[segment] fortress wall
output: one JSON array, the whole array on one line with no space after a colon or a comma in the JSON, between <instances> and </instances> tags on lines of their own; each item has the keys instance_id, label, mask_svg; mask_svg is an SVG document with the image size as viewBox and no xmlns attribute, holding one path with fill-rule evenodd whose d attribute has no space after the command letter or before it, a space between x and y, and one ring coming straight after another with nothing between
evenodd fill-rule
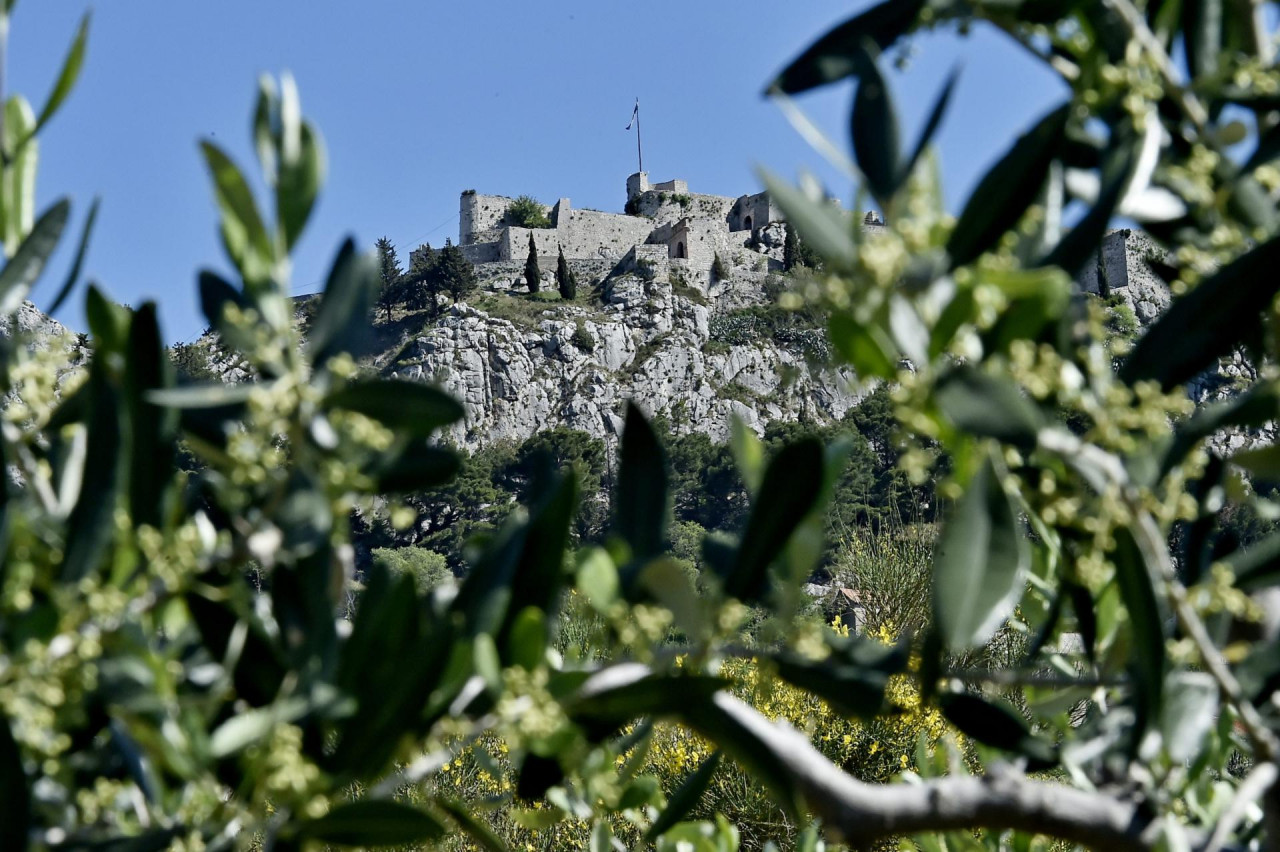
<instances>
[{"instance_id":1,"label":"fortress wall","mask_svg":"<svg viewBox=\"0 0 1280 852\"><path fill-rule=\"evenodd\" d=\"M674 260L677 256L676 242L683 241L689 265L695 269L709 269L714 262L716 253L724 251L727 245L728 231L727 223L713 220L691 220L683 227L677 228L671 244L671 256Z\"/></svg>"},{"instance_id":2,"label":"fortress wall","mask_svg":"<svg viewBox=\"0 0 1280 852\"><path fill-rule=\"evenodd\" d=\"M772 222L780 221L784 218L780 210L771 203L767 193L744 196L736 201L729 218L730 230L750 230L764 227ZM750 226L746 223L750 218Z\"/></svg>"},{"instance_id":3,"label":"fortress wall","mask_svg":"<svg viewBox=\"0 0 1280 852\"><path fill-rule=\"evenodd\" d=\"M666 245L636 245L630 250L621 263L625 270L635 272L642 266L648 267L655 278L666 279L671 269L671 262L668 256L668 250Z\"/></svg>"},{"instance_id":4,"label":"fortress wall","mask_svg":"<svg viewBox=\"0 0 1280 852\"><path fill-rule=\"evenodd\" d=\"M479 242L458 246L464 257L473 264L492 263L500 260L500 242L495 241Z\"/></svg>"},{"instance_id":5,"label":"fortress wall","mask_svg":"<svg viewBox=\"0 0 1280 852\"><path fill-rule=\"evenodd\" d=\"M513 199L504 196L484 195L471 192L462 194L460 201L460 220L459 227L460 244L466 245L479 241L477 234L495 229L499 224L508 206Z\"/></svg>"},{"instance_id":6,"label":"fortress wall","mask_svg":"<svg viewBox=\"0 0 1280 852\"><path fill-rule=\"evenodd\" d=\"M487 262L477 267L476 274L482 289L504 291L508 289L525 290L524 263L527 256L527 242L524 254L517 260ZM596 288L606 279L616 266L615 261L595 260L579 260L567 259L568 264L577 279L580 292ZM539 258L540 268L548 276L553 275L556 264L556 256Z\"/></svg>"},{"instance_id":7,"label":"fortress wall","mask_svg":"<svg viewBox=\"0 0 1280 852\"><path fill-rule=\"evenodd\" d=\"M646 243L654 224L647 219L626 215L574 209L571 214L568 225L557 230L567 258L622 258L634 245Z\"/></svg>"},{"instance_id":8,"label":"fortress wall","mask_svg":"<svg viewBox=\"0 0 1280 852\"><path fill-rule=\"evenodd\" d=\"M460 200L460 244L465 245L477 242L490 242L498 239L507 208L515 199L504 196L464 193ZM551 207L539 205L548 218L551 214Z\"/></svg>"},{"instance_id":9,"label":"fortress wall","mask_svg":"<svg viewBox=\"0 0 1280 852\"><path fill-rule=\"evenodd\" d=\"M553 269L558 257L560 243L558 229L531 229L515 227L507 227L503 232L499 245L499 259L503 261L515 261L523 263L528 255L530 234L533 236L541 268L546 271L546 264L549 258Z\"/></svg>"},{"instance_id":10,"label":"fortress wall","mask_svg":"<svg viewBox=\"0 0 1280 852\"><path fill-rule=\"evenodd\" d=\"M676 194L652 190L638 197L634 206L640 216L649 217L657 224L671 223L687 217L721 219L727 221L739 200L721 196L694 193ZM686 203L681 204L677 197Z\"/></svg>"}]
</instances>

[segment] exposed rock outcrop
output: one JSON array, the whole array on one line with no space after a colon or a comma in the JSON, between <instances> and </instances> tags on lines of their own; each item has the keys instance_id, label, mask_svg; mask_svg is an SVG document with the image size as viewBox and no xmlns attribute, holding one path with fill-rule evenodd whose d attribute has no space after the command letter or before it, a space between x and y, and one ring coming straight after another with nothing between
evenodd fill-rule
<instances>
[{"instance_id":1,"label":"exposed rock outcrop","mask_svg":"<svg viewBox=\"0 0 1280 852\"><path fill-rule=\"evenodd\" d=\"M450 437L470 448L505 439L521 440L547 428L561 425L580 429L613 444L620 433L625 402L633 399L651 415L666 417L677 432L701 431L720 441L727 436L733 415L760 431L769 421L807 419L823 423L840 417L861 398L851 372L811 362L799 346L762 334L747 342L717 339L714 320L765 302L764 274L745 272L720 282L649 279L633 273L605 278L597 286L598 298L589 306L551 303L532 319L505 319L467 304L453 305L442 319L418 332L383 366L384 373L414 380L437 381L463 401L467 416ZM490 282L492 300L517 298L502 293L507 281Z\"/></svg>"}]
</instances>

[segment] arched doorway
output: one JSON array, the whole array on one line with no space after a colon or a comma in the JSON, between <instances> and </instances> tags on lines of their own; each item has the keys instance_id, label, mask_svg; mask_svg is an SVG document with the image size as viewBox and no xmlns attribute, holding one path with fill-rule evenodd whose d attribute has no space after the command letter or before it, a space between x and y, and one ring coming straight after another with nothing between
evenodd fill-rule
<instances>
[{"instance_id":1,"label":"arched doorway","mask_svg":"<svg viewBox=\"0 0 1280 852\"><path fill-rule=\"evenodd\" d=\"M743 224L746 230L753 230L753 220L751 216L747 216L744 220Z\"/></svg>"},{"instance_id":2,"label":"arched doorway","mask_svg":"<svg viewBox=\"0 0 1280 852\"><path fill-rule=\"evenodd\" d=\"M676 245L675 257L678 259L686 259L687 255L686 244L682 241L678 241Z\"/></svg>"}]
</instances>

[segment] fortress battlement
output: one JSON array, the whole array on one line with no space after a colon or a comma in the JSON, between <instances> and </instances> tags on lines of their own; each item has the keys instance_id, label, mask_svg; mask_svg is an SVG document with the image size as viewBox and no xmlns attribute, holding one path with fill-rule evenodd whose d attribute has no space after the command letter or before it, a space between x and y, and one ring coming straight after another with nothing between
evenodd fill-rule
<instances>
[{"instance_id":1,"label":"fortress battlement","mask_svg":"<svg viewBox=\"0 0 1280 852\"><path fill-rule=\"evenodd\" d=\"M646 172L628 177L626 212L614 213L573 208L570 199L562 198L543 211L552 225L547 228L526 228L512 223L507 213L515 198L465 191L460 198L459 246L471 263L480 264L523 260L531 238L540 257L554 258L562 251L568 260L620 260L637 256L636 247L646 247L639 254L649 257L660 254L651 247L665 248L667 260L683 263L692 271L709 273L718 255L726 263L779 262L768 249L782 247L780 229L771 227L783 222L783 216L765 193L735 197L690 193L684 179L651 184Z\"/></svg>"}]
</instances>

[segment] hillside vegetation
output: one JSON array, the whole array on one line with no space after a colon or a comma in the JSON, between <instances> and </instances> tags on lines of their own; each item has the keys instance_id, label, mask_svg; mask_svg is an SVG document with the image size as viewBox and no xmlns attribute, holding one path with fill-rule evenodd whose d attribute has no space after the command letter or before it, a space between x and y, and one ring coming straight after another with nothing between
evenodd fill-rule
<instances>
[{"instance_id":1,"label":"hillside vegetation","mask_svg":"<svg viewBox=\"0 0 1280 852\"><path fill-rule=\"evenodd\" d=\"M522 320L530 302L434 268L435 303L411 308L381 297L397 266L344 242L321 293L301 306L288 296L290 262L324 181L325 151L290 78L261 81L252 127L261 180L252 180L218 145L203 143L232 280L205 269L196 282L217 346L168 352L153 303L123 307L86 287L87 337L60 334L23 303L32 293L51 313L76 291L95 213L88 214L62 287L37 289L72 217L69 199L36 211L36 144L78 80L89 32L86 20L41 111L12 95L0 139L0 315L0 420L0 846L46 850L201 850L354 847L694 852L764 849L1045 850L1264 850L1280 844L1280 658L1277 412L1280 102L1270 4L885 0L817 39L768 86L787 97L853 78L852 160L886 224L868 232L813 192L764 174L772 198L821 259L821 275L769 298L626 273L580 288L559 309ZM904 146L883 53L929 27L1002 31L1063 80L1062 99L1000 153L954 219L946 213L931 138L945 119L954 77L942 83L921 136ZM1128 316L1074 286L1105 252L1115 218L1140 220L1154 246ZM822 394L841 371L868 391L854 399ZM815 363L814 317L836 366ZM727 381L770 400L725 398ZM0 33L9 33L11 2L0 4ZM687 426L727 421L723 436ZM466 302L488 298L500 320Z\"/></svg>"}]
</instances>

